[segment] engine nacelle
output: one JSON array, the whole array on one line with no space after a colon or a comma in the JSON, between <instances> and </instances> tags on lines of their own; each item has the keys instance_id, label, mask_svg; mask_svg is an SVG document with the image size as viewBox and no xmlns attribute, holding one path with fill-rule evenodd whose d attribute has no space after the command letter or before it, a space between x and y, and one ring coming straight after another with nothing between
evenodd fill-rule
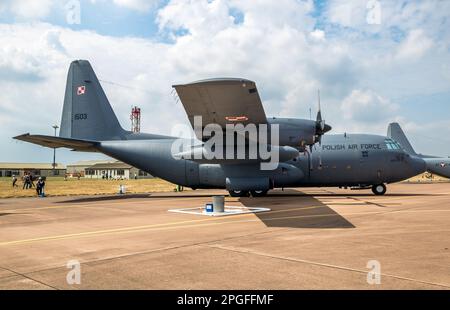
<instances>
[{"instance_id":1,"label":"engine nacelle","mask_svg":"<svg viewBox=\"0 0 450 310\"><path fill-rule=\"evenodd\" d=\"M332 128L328 125L324 124L324 130L318 129L318 125L317 121L303 119L287 118L278 118L274 117L266 119L271 128L274 125L278 125L279 129L279 145L283 145L290 146L298 148L302 148L306 146L315 144L318 140L318 134L322 134L328 132Z\"/></svg>"},{"instance_id":2,"label":"engine nacelle","mask_svg":"<svg viewBox=\"0 0 450 310\"><path fill-rule=\"evenodd\" d=\"M226 146L220 146L224 148L220 152L222 158L217 158L217 149L219 146L216 146L214 152L203 147L195 147L187 151L182 152L174 155L175 158L191 160L198 163L219 164L227 163L228 164L232 164L256 162L263 162L270 161L270 158L261 158L259 150L256 151L257 158L249 158L249 154L248 149L244 149L245 153L245 158L242 159L237 157L235 152L231 158L227 158ZM276 146L270 145L267 151L269 155L275 156L276 152L278 157L278 162L285 162L293 159L299 156L299 151L293 147L287 146Z\"/></svg>"}]
</instances>

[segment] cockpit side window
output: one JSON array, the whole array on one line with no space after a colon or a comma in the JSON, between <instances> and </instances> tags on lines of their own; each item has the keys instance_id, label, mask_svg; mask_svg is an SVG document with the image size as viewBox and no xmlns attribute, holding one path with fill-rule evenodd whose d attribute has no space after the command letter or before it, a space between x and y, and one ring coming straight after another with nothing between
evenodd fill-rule
<instances>
[{"instance_id":1,"label":"cockpit side window","mask_svg":"<svg viewBox=\"0 0 450 310\"><path fill-rule=\"evenodd\" d=\"M400 150L402 149L401 145L397 142L391 139L386 139L385 142L385 144L388 150Z\"/></svg>"}]
</instances>

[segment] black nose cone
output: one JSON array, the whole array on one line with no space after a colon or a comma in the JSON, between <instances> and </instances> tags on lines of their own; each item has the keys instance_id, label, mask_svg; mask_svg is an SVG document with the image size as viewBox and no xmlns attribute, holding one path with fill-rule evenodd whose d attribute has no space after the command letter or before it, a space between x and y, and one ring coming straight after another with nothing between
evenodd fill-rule
<instances>
[{"instance_id":1,"label":"black nose cone","mask_svg":"<svg viewBox=\"0 0 450 310\"><path fill-rule=\"evenodd\" d=\"M326 124L325 123L323 132L326 133L332 130L332 127L330 125Z\"/></svg>"}]
</instances>

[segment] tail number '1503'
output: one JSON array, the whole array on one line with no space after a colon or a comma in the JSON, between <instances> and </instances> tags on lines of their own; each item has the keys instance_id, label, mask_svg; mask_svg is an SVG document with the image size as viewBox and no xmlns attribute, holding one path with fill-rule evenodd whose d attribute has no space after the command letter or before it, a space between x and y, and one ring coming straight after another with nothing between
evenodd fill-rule
<instances>
[{"instance_id":1,"label":"tail number '1503'","mask_svg":"<svg viewBox=\"0 0 450 310\"><path fill-rule=\"evenodd\" d=\"M74 117L75 120L84 120L88 119L88 114L75 114Z\"/></svg>"}]
</instances>

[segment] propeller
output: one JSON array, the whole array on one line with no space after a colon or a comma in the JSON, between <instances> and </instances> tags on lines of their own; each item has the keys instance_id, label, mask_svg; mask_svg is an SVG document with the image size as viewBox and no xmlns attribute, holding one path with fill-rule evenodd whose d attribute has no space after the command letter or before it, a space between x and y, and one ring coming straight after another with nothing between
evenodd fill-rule
<instances>
[{"instance_id":1,"label":"propeller","mask_svg":"<svg viewBox=\"0 0 450 310\"><path fill-rule=\"evenodd\" d=\"M332 127L326 124L324 119L322 117L321 109L320 94L320 90L318 90L318 110L316 118L316 124L314 140L317 144L318 142L321 147L322 137L324 134L332 129ZM322 167L322 161L321 150L319 153L319 167ZM310 151L312 154L313 146L315 150L315 143L314 145L310 145Z\"/></svg>"},{"instance_id":2,"label":"propeller","mask_svg":"<svg viewBox=\"0 0 450 310\"><path fill-rule=\"evenodd\" d=\"M319 143L319 145L321 145L322 137L324 134L332 129L332 127L326 124L322 117L321 110L320 94L320 90L318 90L318 110L316 118L316 126L315 141Z\"/></svg>"}]
</instances>

